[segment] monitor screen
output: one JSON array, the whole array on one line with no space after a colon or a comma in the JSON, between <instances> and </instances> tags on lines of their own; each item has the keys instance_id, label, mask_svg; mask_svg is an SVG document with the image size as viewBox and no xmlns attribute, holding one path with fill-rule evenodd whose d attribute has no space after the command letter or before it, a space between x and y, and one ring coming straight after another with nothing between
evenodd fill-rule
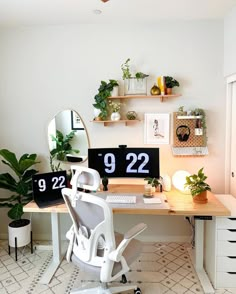
<instances>
[{"instance_id":1,"label":"monitor screen","mask_svg":"<svg viewBox=\"0 0 236 294\"><path fill-rule=\"evenodd\" d=\"M101 177L107 176L108 177L139 177L137 178L153 177L160 178L159 163L159 148L90 148L88 151L88 166L98 171Z\"/></svg>"}]
</instances>

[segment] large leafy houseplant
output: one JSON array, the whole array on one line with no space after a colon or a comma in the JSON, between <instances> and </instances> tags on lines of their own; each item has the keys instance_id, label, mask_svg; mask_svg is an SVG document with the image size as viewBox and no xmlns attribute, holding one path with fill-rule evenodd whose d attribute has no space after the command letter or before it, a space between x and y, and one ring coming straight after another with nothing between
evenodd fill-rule
<instances>
[{"instance_id":1,"label":"large leafy houseplant","mask_svg":"<svg viewBox=\"0 0 236 294\"><path fill-rule=\"evenodd\" d=\"M72 131L68 134L64 136L59 130L56 130L56 136L51 135L51 137L52 141L56 142L56 146L52 151L51 149L50 154L52 158L52 160L55 156L57 160L61 160L62 161L66 160L66 155L74 152L78 154L79 152L79 150L77 149L73 149L70 143L74 137L76 131L74 130Z\"/></svg>"},{"instance_id":2,"label":"large leafy houseplant","mask_svg":"<svg viewBox=\"0 0 236 294\"><path fill-rule=\"evenodd\" d=\"M101 83L98 89L98 93L96 94L94 98L95 102L93 105L95 108L100 110L99 117L103 120L107 118L108 114L108 103L107 98L111 96L111 91L112 93L113 88L119 85L117 81L113 79L110 79L109 82L103 81L101 81Z\"/></svg>"},{"instance_id":3,"label":"large leafy houseplant","mask_svg":"<svg viewBox=\"0 0 236 294\"><path fill-rule=\"evenodd\" d=\"M9 207L8 216L13 220L20 220L23 214L23 206L32 200L33 196L32 191L32 176L36 174L38 171L34 169L30 169L34 164L38 163L36 154L24 154L17 160L15 153L12 152L6 149L0 149L0 156L5 159L1 161L10 168L15 175L15 178L9 173L0 174L0 188L8 190L14 193L8 197L4 198L0 198L0 207Z\"/></svg>"}]
</instances>

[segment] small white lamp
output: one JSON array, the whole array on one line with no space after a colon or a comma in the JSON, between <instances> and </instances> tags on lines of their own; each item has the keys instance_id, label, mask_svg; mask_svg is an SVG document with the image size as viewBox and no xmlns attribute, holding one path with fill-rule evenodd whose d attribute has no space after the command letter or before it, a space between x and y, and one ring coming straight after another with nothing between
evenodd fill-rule
<instances>
[{"instance_id":1,"label":"small white lamp","mask_svg":"<svg viewBox=\"0 0 236 294\"><path fill-rule=\"evenodd\" d=\"M182 170L179 170L174 173L172 177L172 182L174 187L181 192L185 194L190 194L190 190L189 189L185 187L186 180L186 176L190 176L190 173L186 171Z\"/></svg>"}]
</instances>

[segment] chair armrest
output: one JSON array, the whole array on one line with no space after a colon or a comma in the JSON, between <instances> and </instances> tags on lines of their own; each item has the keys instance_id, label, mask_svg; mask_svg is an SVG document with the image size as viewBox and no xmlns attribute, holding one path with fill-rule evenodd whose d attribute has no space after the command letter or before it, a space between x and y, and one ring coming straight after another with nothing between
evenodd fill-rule
<instances>
[{"instance_id":1,"label":"chair armrest","mask_svg":"<svg viewBox=\"0 0 236 294\"><path fill-rule=\"evenodd\" d=\"M120 243L116 249L111 252L110 251L109 258L112 260L116 262L119 262L123 253L123 252L131 240L147 228L147 225L143 223L140 223L132 228L127 232L125 233L124 238Z\"/></svg>"},{"instance_id":2,"label":"chair armrest","mask_svg":"<svg viewBox=\"0 0 236 294\"><path fill-rule=\"evenodd\" d=\"M138 235L147 228L147 225L143 223L140 223L138 224L133 227L128 231L124 234L124 239L132 239Z\"/></svg>"}]
</instances>

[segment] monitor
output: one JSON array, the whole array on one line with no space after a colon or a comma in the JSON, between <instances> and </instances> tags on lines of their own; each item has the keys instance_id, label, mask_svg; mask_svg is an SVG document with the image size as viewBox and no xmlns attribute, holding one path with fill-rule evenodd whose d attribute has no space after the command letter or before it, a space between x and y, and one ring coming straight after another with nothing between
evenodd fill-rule
<instances>
[{"instance_id":1,"label":"monitor","mask_svg":"<svg viewBox=\"0 0 236 294\"><path fill-rule=\"evenodd\" d=\"M107 176L108 177L135 177L139 178L152 177L160 178L159 155L159 148L125 148L89 148L88 153L88 166L98 171L101 177Z\"/></svg>"}]
</instances>

